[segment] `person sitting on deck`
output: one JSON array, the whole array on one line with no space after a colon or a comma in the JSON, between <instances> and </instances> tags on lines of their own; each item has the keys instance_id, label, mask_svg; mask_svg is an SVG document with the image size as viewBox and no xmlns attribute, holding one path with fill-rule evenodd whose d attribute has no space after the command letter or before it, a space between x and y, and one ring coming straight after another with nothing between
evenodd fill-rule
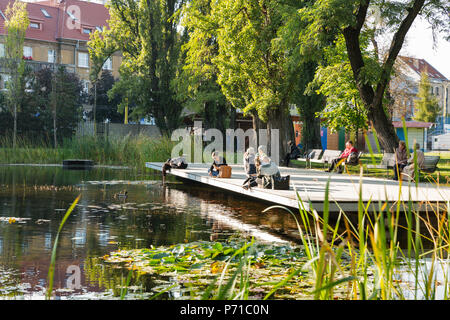
<instances>
[{"instance_id":1,"label":"person sitting on deck","mask_svg":"<svg viewBox=\"0 0 450 320\"><path fill-rule=\"evenodd\" d=\"M292 141L288 141L288 145L289 151L286 155L284 160L284 164L287 168L289 165L289 163L291 159L295 159L299 158L301 154L300 150Z\"/></svg>"},{"instance_id":2,"label":"person sitting on deck","mask_svg":"<svg viewBox=\"0 0 450 320\"><path fill-rule=\"evenodd\" d=\"M266 150L265 146L261 145L258 147L258 151L256 155L256 159L259 159L259 163L261 164L263 158L268 156L266 154Z\"/></svg>"},{"instance_id":3,"label":"person sitting on deck","mask_svg":"<svg viewBox=\"0 0 450 320\"><path fill-rule=\"evenodd\" d=\"M341 164L344 160L345 162L349 156L353 153L357 154L358 150L353 146L353 142L349 140L346 144L346 146L345 150L341 153L339 157L334 159L331 161L331 165L330 168L325 172L332 172L335 167L339 164L338 173L342 173L343 172L343 168Z\"/></svg>"},{"instance_id":4,"label":"person sitting on deck","mask_svg":"<svg viewBox=\"0 0 450 320\"><path fill-rule=\"evenodd\" d=\"M186 160L184 156L186 155L183 155L183 156L171 159L170 157L163 165L162 172L164 177L165 175L166 177L166 173L170 171L171 168L180 169L186 169L188 165Z\"/></svg>"},{"instance_id":5,"label":"person sitting on deck","mask_svg":"<svg viewBox=\"0 0 450 320\"><path fill-rule=\"evenodd\" d=\"M213 162L211 166L208 170L208 172L210 176L217 177L219 174L219 167L221 166L225 166L227 165L226 160L224 157L220 156L218 151L214 151L212 154L212 156Z\"/></svg>"},{"instance_id":6,"label":"person sitting on deck","mask_svg":"<svg viewBox=\"0 0 450 320\"><path fill-rule=\"evenodd\" d=\"M407 157L407 151L405 141L399 141L399 147L396 149L395 154L394 176L394 180L398 180L398 176L403 170L407 165L408 158Z\"/></svg>"},{"instance_id":7,"label":"person sitting on deck","mask_svg":"<svg viewBox=\"0 0 450 320\"><path fill-rule=\"evenodd\" d=\"M414 153L411 153L411 155L407 162L407 166L405 166L401 174L402 180L410 180L410 181L414 179L415 168L414 157ZM416 151L417 165L419 169L423 167L425 161L425 157L423 152L420 149L420 144L416 142L415 147Z\"/></svg>"},{"instance_id":8,"label":"person sitting on deck","mask_svg":"<svg viewBox=\"0 0 450 320\"><path fill-rule=\"evenodd\" d=\"M254 149L253 147L249 147L243 156L243 160L245 172L247 176L247 177L254 176L256 175L256 171L255 158L256 158Z\"/></svg>"},{"instance_id":9,"label":"person sitting on deck","mask_svg":"<svg viewBox=\"0 0 450 320\"><path fill-rule=\"evenodd\" d=\"M263 146L258 146L258 154L255 159L256 175L248 177L243 184L243 189L248 189L259 184L264 188L268 187L271 182L271 178L280 179L281 175L278 167L275 162L274 162L265 154L265 150Z\"/></svg>"}]
</instances>

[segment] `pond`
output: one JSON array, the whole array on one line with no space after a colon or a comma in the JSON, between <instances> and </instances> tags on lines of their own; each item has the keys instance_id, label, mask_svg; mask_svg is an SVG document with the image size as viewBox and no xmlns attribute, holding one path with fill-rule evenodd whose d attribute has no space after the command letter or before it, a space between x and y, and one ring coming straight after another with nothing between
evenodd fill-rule
<instances>
[{"instance_id":1,"label":"pond","mask_svg":"<svg viewBox=\"0 0 450 320\"><path fill-rule=\"evenodd\" d=\"M297 229L292 217L286 212L273 210L269 213L261 213L269 204L238 197L198 185L184 183L170 178L163 186L160 173L148 171L144 173L121 167L96 167L91 170L65 170L59 166L0 166L0 299L44 299L47 276L53 244L60 223L66 211L77 196L81 193L81 199L65 225L60 236L54 283L56 299L99 298L116 298L128 274L122 270L105 265L100 258L118 249L131 249L203 241L216 241L253 236L258 240L273 243L284 243L295 238ZM141 293L157 285L154 279L143 279L140 284ZM68 289L67 280L77 273L80 277L80 286Z\"/></svg>"}]
</instances>

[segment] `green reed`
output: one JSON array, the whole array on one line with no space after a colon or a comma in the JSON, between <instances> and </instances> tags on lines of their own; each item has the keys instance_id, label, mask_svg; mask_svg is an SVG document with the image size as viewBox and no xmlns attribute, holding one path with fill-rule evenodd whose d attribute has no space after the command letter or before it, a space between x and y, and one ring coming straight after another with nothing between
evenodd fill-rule
<instances>
[{"instance_id":1,"label":"green reed","mask_svg":"<svg viewBox=\"0 0 450 320\"><path fill-rule=\"evenodd\" d=\"M357 226L353 225L343 210L340 210L335 227L329 225L329 180L327 184L324 197L324 208L322 216L318 215L310 202L308 206L298 197L300 211L297 215L287 209L295 218L304 249L309 259L308 266L315 278L314 299L333 299L335 288L346 291L346 299L405 299L408 295L408 289L397 279L405 271L412 275L414 299L421 293L424 299L436 299L436 285L435 281L436 269L441 266L444 277L439 284L445 288L444 298L448 298L448 270L440 263L448 258L450 244L449 201L443 198L441 203L432 203L428 201L419 205L427 206L425 214L421 213L412 200L411 194L413 187L417 193L419 175L418 171L416 150L414 148L415 180L408 183L409 198L405 201L401 200L402 187L405 182L400 180L398 200L391 208L388 200L375 203L364 203L362 199L363 181L363 168L360 169L358 215ZM406 252L399 247L399 230L407 232ZM427 269L423 267L423 260L426 256L430 259L431 267ZM432 245L431 249L425 249L425 242ZM406 225L402 225L401 218L406 219ZM446 207L441 204L447 202ZM433 223L433 218L438 224Z\"/></svg>"},{"instance_id":2,"label":"green reed","mask_svg":"<svg viewBox=\"0 0 450 320\"><path fill-rule=\"evenodd\" d=\"M50 299L52 295L53 287L54 274L55 270L57 251L60 233L65 223L70 216L76 205L79 201L81 197L81 195L79 195L74 201L66 212L59 226L58 231L56 235L52 251L51 259L48 273L47 278L48 283L48 287L46 291L46 299Z\"/></svg>"},{"instance_id":3,"label":"green reed","mask_svg":"<svg viewBox=\"0 0 450 320\"><path fill-rule=\"evenodd\" d=\"M375 202L363 200L363 166L359 169L359 199L356 225L352 223L348 215L341 208L334 225L330 224L329 179L326 185L323 211L320 216L307 199L301 199L297 191L299 211L295 212L282 206L271 206L263 212L276 208L281 208L289 212L296 222L303 249L308 259L306 263L300 265L281 281L273 286L272 290L266 294L265 299L273 298L278 290L287 284L290 279L297 277L300 272L310 272L314 280L314 287L312 293L314 299L328 299L397 300L412 298L418 299L420 294L422 299L448 299L450 286L447 261L450 249L450 202L443 197L442 202L434 203L427 201L417 204L412 201L412 192L417 192L419 176L416 151L414 147L414 158L415 171L414 180L408 182L399 180L398 200L394 205L388 200ZM400 232L407 232L406 244L400 246ZM402 188L408 188L408 199L402 200ZM439 298L436 293L439 285L443 288L444 294ZM243 270L245 264L241 264L235 272L234 277ZM401 278L407 274L411 277L409 283ZM439 271L443 277L437 281L436 276ZM429 267L425 266L426 257L429 262ZM438 181L433 187L440 188ZM251 251L251 246L246 248Z\"/></svg>"},{"instance_id":4,"label":"green reed","mask_svg":"<svg viewBox=\"0 0 450 320\"><path fill-rule=\"evenodd\" d=\"M12 148L12 142L6 137L0 138L0 163L36 163L40 164L57 163L61 163L65 159L88 159L93 160L96 164L107 165L122 165L143 168L148 161L156 161L161 162L166 160L170 157L172 148L175 144L169 138L165 137L153 138L143 135L133 136L128 135L123 137L111 139L105 139L101 137L91 136L87 136L65 140L58 148L54 148L43 141L39 143L33 143L24 139L19 139L16 150Z\"/></svg>"}]
</instances>

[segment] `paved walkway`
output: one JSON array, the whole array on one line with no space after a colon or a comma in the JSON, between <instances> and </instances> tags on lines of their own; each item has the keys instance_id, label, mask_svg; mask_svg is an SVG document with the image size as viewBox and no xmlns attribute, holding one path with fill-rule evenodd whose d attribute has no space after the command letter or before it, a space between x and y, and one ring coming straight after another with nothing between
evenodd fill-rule
<instances>
[{"instance_id":1,"label":"paved walkway","mask_svg":"<svg viewBox=\"0 0 450 320\"><path fill-rule=\"evenodd\" d=\"M306 203L310 201L315 209L322 211L327 181L330 179L329 191L330 211L339 211L339 207L346 211L357 211L360 186L359 176L346 174L328 173L313 169L289 168L281 167L280 171L283 176L290 175L291 190L277 190L254 188L248 190L242 189L242 183L246 178L242 165L232 165L232 178L228 179L210 177L207 172L210 164L189 164L188 169L172 169L170 174L248 196L277 204L294 208L299 208L299 202L296 196L296 190L306 209L310 206ZM362 200L366 203L371 202L378 205L378 201L388 200L391 206L399 199L407 201L409 192L413 201L420 209L425 209L424 201L433 203L442 202L443 206L450 198L450 187L438 187L429 183L420 183L417 189L413 183L409 188L407 182L403 182L401 190L397 181L370 177L362 177ZM163 163L146 163L146 167L161 171Z\"/></svg>"}]
</instances>

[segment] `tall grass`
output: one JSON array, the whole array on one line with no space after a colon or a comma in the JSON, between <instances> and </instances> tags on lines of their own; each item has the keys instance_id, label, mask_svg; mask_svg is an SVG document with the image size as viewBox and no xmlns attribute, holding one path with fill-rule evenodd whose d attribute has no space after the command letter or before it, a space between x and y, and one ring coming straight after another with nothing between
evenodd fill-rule
<instances>
[{"instance_id":1,"label":"tall grass","mask_svg":"<svg viewBox=\"0 0 450 320\"><path fill-rule=\"evenodd\" d=\"M297 192L299 211L295 212L285 207L273 206L266 209L282 208L290 213L295 219L302 245L308 261L294 270L280 282L266 295L265 299L276 297L276 291L301 272L311 272L314 285L312 292L314 299L389 300L416 299L448 299L450 287L449 277L450 229L449 217L450 213L450 200L443 198L441 202L433 203L429 201L414 204L411 194L417 192L418 184L417 157L414 149L415 180L411 182L399 181L398 201L392 206L388 200L375 203L371 201L363 202L363 167L360 165L359 194L357 221L355 225L348 215L341 209L332 226L330 222L329 179L325 188L323 211L320 215L307 199L301 199ZM219 281L218 297L232 299L245 297L248 279L244 276L250 269L244 255L238 267L225 286ZM239 290L227 291L222 288L234 288L239 277L245 284L238 286ZM401 200L402 188L407 188L409 192L409 199ZM400 244L400 232L407 232L406 243ZM206 293L216 284L217 278ZM251 244L244 249L251 250ZM440 188L439 184L435 184L435 188Z\"/></svg>"},{"instance_id":2,"label":"tall grass","mask_svg":"<svg viewBox=\"0 0 450 320\"><path fill-rule=\"evenodd\" d=\"M12 143L7 137L0 138L0 163L33 163L41 164L56 163L60 164L65 159L88 159L93 160L96 164L109 165L123 165L141 168L149 161L166 161L170 156L174 143L167 137L153 138L144 135L132 136L128 135L123 137L111 139L105 139L100 137L90 136L86 136L78 138L68 139L63 142L61 147L54 148L45 142L37 143L31 143L24 139L19 139L16 150L12 149Z\"/></svg>"}]
</instances>

